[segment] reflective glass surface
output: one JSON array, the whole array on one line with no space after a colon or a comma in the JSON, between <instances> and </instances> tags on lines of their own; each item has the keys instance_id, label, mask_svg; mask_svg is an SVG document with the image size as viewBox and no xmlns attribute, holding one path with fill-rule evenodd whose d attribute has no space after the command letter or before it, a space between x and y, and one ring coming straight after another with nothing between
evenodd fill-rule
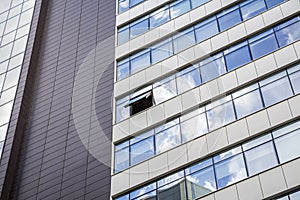
<instances>
[{"instance_id":1,"label":"reflective glass surface","mask_svg":"<svg viewBox=\"0 0 300 200\"><path fill-rule=\"evenodd\" d=\"M180 52L215 35L234 26L242 21L241 10L241 5L244 5L244 9L251 7L252 11L258 14L264 11L264 9L260 9L260 7L254 6L256 3L266 5L265 0L256 1L248 0L240 4L219 13L193 26L181 31L181 32L160 42L148 48L149 54L146 62L139 67L128 66L129 76L137 71L144 69L149 66ZM299 17L296 17L286 22L248 40L222 52L226 57L228 71L240 66L254 59L256 59L292 42L300 39L299 30ZM122 35L118 36L120 43L124 43L128 37L128 29L131 33L129 39L139 35L150 29L150 27L155 27L172 18L172 16L166 16L170 13L184 13L186 9L191 4L186 0L179 0L167 6L164 7L160 10L156 11L148 16L133 22L121 28L117 31ZM162 51L156 48L158 45L168 42L168 46L163 47ZM135 59L136 53L128 58L130 60ZM119 75L116 79L120 80L125 77ZM172 10L168 13L168 8ZM150 60L150 55L153 58ZM124 62L124 60L118 62Z\"/></svg>"},{"instance_id":2,"label":"reflective glass surface","mask_svg":"<svg viewBox=\"0 0 300 200\"><path fill-rule=\"evenodd\" d=\"M197 199L205 195L222 188L235 183L248 177L284 163L300 156L300 151L295 151L294 156L285 158L286 160L277 160L279 146L276 144L276 140L282 137L291 136L295 141L299 141L299 138L295 137L294 133L299 134L300 126L300 122L297 121L279 128L271 132L258 137L240 145L215 155L214 156L187 167L183 170L181 170L130 192L116 199L118 200L141 199L151 199L155 200L160 199ZM300 192L296 191L277 199L298 200Z\"/></svg>"},{"instance_id":3,"label":"reflective glass surface","mask_svg":"<svg viewBox=\"0 0 300 200\"><path fill-rule=\"evenodd\" d=\"M0 3L0 144L0 152L2 152L2 146L6 137L6 133L12 110L18 83L21 71L21 67L23 60L27 41L28 37L31 20L35 3L35 0L16 1L8 0L1 0Z\"/></svg>"}]
</instances>

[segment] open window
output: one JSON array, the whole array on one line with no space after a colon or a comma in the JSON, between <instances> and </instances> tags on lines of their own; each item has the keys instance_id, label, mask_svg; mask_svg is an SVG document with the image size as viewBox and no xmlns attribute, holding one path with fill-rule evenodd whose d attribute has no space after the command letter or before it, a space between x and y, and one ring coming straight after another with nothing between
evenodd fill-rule
<instances>
[{"instance_id":1,"label":"open window","mask_svg":"<svg viewBox=\"0 0 300 200\"><path fill-rule=\"evenodd\" d=\"M146 109L154 105L154 101L153 97L152 86L148 86L134 93L131 97L127 106L130 106L130 115L133 115Z\"/></svg>"}]
</instances>

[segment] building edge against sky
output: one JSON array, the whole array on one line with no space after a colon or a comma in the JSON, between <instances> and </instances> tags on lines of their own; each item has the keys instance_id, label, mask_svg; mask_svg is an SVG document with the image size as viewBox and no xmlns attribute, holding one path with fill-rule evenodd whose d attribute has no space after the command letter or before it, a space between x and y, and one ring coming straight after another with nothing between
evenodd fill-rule
<instances>
[{"instance_id":1,"label":"building edge against sky","mask_svg":"<svg viewBox=\"0 0 300 200\"><path fill-rule=\"evenodd\" d=\"M299 199L300 179L298 171L300 167L299 130L300 43L299 0L163 0L127 0L111 1L97 0L65 1L27 0L4 0L0 5L7 8L0 11L0 51L7 56L0 59L0 129L3 146L0 167L0 179L1 199L114 199L118 200L135 199L203 199L208 200L241 199ZM19 80L9 77L18 77L12 70L21 70ZM9 112L10 120L2 114L4 110ZM32 18L25 14L33 10Z\"/></svg>"}]
</instances>

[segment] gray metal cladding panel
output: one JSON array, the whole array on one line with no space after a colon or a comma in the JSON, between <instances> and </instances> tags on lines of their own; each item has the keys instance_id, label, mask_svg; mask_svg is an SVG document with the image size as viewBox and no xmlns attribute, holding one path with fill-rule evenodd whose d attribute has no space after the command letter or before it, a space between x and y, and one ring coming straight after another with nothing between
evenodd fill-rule
<instances>
[{"instance_id":1,"label":"gray metal cladding panel","mask_svg":"<svg viewBox=\"0 0 300 200\"><path fill-rule=\"evenodd\" d=\"M26 127L23 133L23 138L19 158L19 164L16 173L11 199L97 199L110 199L110 168L107 164L111 159L112 111L111 102L113 91L114 61L115 1L97 0L49 0L46 9L46 14L43 24L42 37L38 40L40 51L36 58L37 66L36 73L31 81L32 89L32 97L31 106L28 112ZM95 110L94 114L88 110L92 107L89 102L85 104L78 104L83 111L83 121L78 122L73 109L74 91L84 89L86 97L94 97ZM82 72L83 78L92 77L92 81L84 83L76 88L76 79L86 61L92 66L95 73ZM103 128L102 134L98 138L94 123L96 118L99 126ZM98 156L102 157L106 164L102 163ZM78 132L85 132L84 137ZM101 70L101 78L97 76ZM90 145L91 151L86 150ZM97 148L97 142L101 145ZM105 7L111 9L101 9ZM97 149L101 151L97 153Z\"/></svg>"}]
</instances>

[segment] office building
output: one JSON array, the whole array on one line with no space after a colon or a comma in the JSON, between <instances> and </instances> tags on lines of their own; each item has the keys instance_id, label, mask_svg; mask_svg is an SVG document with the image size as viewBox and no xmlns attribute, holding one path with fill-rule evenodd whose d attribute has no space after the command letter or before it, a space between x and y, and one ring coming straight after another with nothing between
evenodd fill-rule
<instances>
[{"instance_id":1,"label":"office building","mask_svg":"<svg viewBox=\"0 0 300 200\"><path fill-rule=\"evenodd\" d=\"M99 0L65 1L27 0L1 0L0 7L0 140L1 152L0 173L1 199L98 199L102 200L165 199L169 200L190 199L219 200L277 199L288 200L300 199L300 108L300 0L127 0L109 1Z\"/></svg>"},{"instance_id":2,"label":"office building","mask_svg":"<svg viewBox=\"0 0 300 200\"><path fill-rule=\"evenodd\" d=\"M118 3L118 14L116 18L117 36L115 55L116 65L116 79L114 91L115 105L113 132L113 162L111 190L112 199L119 200L148 199L192 199L219 200L296 199L300 199L300 178L299 174L300 164L299 140L300 136L299 106L300 100L299 96L300 70L299 60L300 52L300 24L299 20L300 2L296 0L247 0L243 1L229 0L183 0L165 1L149 0L145 1L123 0Z\"/></svg>"}]
</instances>

